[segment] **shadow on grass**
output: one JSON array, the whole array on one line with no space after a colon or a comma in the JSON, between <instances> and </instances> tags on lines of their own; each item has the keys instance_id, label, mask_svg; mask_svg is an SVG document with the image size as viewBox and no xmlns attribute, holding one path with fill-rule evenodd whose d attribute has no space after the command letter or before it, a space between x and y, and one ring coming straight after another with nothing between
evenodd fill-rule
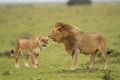
<instances>
[{"instance_id":1,"label":"shadow on grass","mask_svg":"<svg viewBox=\"0 0 120 80\"><path fill-rule=\"evenodd\" d=\"M64 73L65 75L65 73L69 74L74 73L85 73L83 74L90 73L97 73L95 72L99 73L100 72L104 74L101 78L103 80L114 80L113 75L111 75L112 70L105 71L100 69L95 69L92 71L91 71L87 68L85 69L78 69L74 71L65 69L59 71L53 72L40 72L40 74L56 74L54 73L60 74Z\"/></svg>"},{"instance_id":2,"label":"shadow on grass","mask_svg":"<svg viewBox=\"0 0 120 80\"><path fill-rule=\"evenodd\" d=\"M73 70L63 69L56 71L43 72L39 72L39 74L50 74L59 73L57 74L62 73L83 73L90 72L90 73L93 72L104 72L104 70L96 69L95 69L92 71L89 70L91 69L87 68L85 69L78 69L74 71Z\"/></svg>"},{"instance_id":3,"label":"shadow on grass","mask_svg":"<svg viewBox=\"0 0 120 80\"><path fill-rule=\"evenodd\" d=\"M4 57L13 58L13 56L14 56L12 52L11 51L13 50L7 50L3 52L0 52L0 57Z\"/></svg>"},{"instance_id":4,"label":"shadow on grass","mask_svg":"<svg viewBox=\"0 0 120 80\"><path fill-rule=\"evenodd\" d=\"M89 68L85 68L87 69L78 69L74 71L72 70L66 70L64 69L60 71L57 72L59 73L75 73L88 72L104 72L104 70L97 69L97 68L91 71Z\"/></svg>"}]
</instances>

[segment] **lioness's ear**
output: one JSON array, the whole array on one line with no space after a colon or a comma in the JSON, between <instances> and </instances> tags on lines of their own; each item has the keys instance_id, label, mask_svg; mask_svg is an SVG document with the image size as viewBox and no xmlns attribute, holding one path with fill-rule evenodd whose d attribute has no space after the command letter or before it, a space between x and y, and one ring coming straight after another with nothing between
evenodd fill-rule
<instances>
[{"instance_id":1,"label":"lioness's ear","mask_svg":"<svg viewBox=\"0 0 120 80\"><path fill-rule=\"evenodd\" d=\"M38 36L39 40L42 40L42 36Z\"/></svg>"},{"instance_id":2,"label":"lioness's ear","mask_svg":"<svg viewBox=\"0 0 120 80\"><path fill-rule=\"evenodd\" d=\"M48 39L47 35L45 38L46 39Z\"/></svg>"}]
</instances>

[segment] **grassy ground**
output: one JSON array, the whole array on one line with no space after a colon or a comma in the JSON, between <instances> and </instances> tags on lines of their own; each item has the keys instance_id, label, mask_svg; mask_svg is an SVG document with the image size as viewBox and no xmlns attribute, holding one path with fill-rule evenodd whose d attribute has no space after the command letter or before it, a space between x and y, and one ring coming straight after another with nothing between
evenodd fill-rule
<instances>
[{"instance_id":1,"label":"grassy ground","mask_svg":"<svg viewBox=\"0 0 120 80\"><path fill-rule=\"evenodd\" d=\"M112 49L118 52L117 56L114 56L114 54L111 54L115 57L109 56L108 55L108 60L109 68L112 69L110 75L111 79L115 80L119 80L120 78L119 74L120 70L119 68L120 66L120 30L120 4L115 4L111 3L109 4L96 4L90 5L74 6L70 7L65 5L0 5L0 45L1 45L0 49L0 53L2 53L8 50L14 49L16 41L22 35L28 33L26 34L39 35L48 36L52 28L53 28L54 22L59 21L67 23L76 25L84 31L89 32L100 32L105 36L107 40L107 44L108 48ZM79 66L80 70L73 72L69 70L71 66L71 57L66 53L62 44L54 44L50 39L49 41L49 46L47 49L43 49L41 53L40 52L40 57L39 68L35 69L30 68L30 69L24 67L23 63L25 59L21 58L20 61L21 69L15 69L14 66L14 61L13 57L0 57L0 79L5 80L105 80L105 74L102 69L103 69L103 63L101 62L101 58L97 57L96 62L97 60L97 64L95 66L95 71L93 72L88 72L90 71L85 69L89 66L89 56L86 56L81 54L79 60Z\"/></svg>"}]
</instances>

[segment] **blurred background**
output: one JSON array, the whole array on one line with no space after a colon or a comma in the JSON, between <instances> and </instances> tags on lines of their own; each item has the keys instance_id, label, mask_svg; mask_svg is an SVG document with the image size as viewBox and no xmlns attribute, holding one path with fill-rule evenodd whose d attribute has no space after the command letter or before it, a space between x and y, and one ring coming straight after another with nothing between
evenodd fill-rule
<instances>
[{"instance_id":1,"label":"blurred background","mask_svg":"<svg viewBox=\"0 0 120 80\"><path fill-rule=\"evenodd\" d=\"M13 3L11 4L18 3L33 3L31 4L36 3L57 3L61 2L66 3L68 2L69 4L69 2L74 3L81 4L79 3L85 2L89 2L87 1L92 2L120 2L120 0L0 0L0 3L3 3L1 4L6 3L4 4L9 3L7 4Z\"/></svg>"},{"instance_id":2,"label":"blurred background","mask_svg":"<svg viewBox=\"0 0 120 80\"><path fill-rule=\"evenodd\" d=\"M41 35L48 36L48 35L54 24L54 22L58 21L62 22L76 25L82 29L88 32L102 32L106 37L109 41L107 42L109 43L108 46L115 48L119 48L120 46L120 42L118 41L120 37L119 29L120 23L120 0L0 0L0 43L1 47L0 48L0 52L11 49L12 48L15 46L16 42L19 38L28 38L34 35ZM114 47L112 46L114 43Z\"/></svg>"},{"instance_id":3,"label":"blurred background","mask_svg":"<svg viewBox=\"0 0 120 80\"><path fill-rule=\"evenodd\" d=\"M64 3L68 3L75 4L73 3L79 4L83 3L84 1L84 3L91 2L120 2L120 0L0 0L0 3L3 4L15 4L13 3L17 4L16 3L20 4L21 2L23 4L28 3L26 4L30 3L32 4L35 3L58 3L63 2Z\"/></svg>"},{"instance_id":4,"label":"blurred background","mask_svg":"<svg viewBox=\"0 0 120 80\"><path fill-rule=\"evenodd\" d=\"M39 35L48 36L54 24L54 22L58 21L62 22L76 25L80 28L87 32L102 32L107 39L108 41L108 46L114 48L118 50L120 49L120 40L119 42L120 37L120 33L119 29L120 23L120 0L0 0L0 46L0 52L2 52L8 50L9 50L15 46L16 42L19 38L28 38L34 35Z\"/></svg>"}]
</instances>

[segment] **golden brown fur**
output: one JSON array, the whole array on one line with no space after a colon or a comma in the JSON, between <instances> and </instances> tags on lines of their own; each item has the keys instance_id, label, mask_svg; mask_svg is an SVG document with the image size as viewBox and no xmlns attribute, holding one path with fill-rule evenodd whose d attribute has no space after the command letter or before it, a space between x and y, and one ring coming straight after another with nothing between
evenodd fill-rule
<instances>
[{"instance_id":1,"label":"golden brown fur","mask_svg":"<svg viewBox=\"0 0 120 80\"><path fill-rule=\"evenodd\" d=\"M95 56L98 50L99 50L101 54L104 61L104 66L105 64L104 68L105 70L107 69L106 56L106 42L104 37L99 33L88 33L84 32L77 27L73 25L65 24L66 23L57 22L54 26L54 28L51 33L50 32L49 38L54 39L52 40L59 43L63 43L67 52L71 55L72 55L72 59L73 63L71 64L73 64L71 69L73 70L77 69L78 57L79 53L82 53L88 55L86 54L90 54L91 55L90 60L90 69L92 70L94 66L95 60Z\"/></svg>"},{"instance_id":2,"label":"golden brown fur","mask_svg":"<svg viewBox=\"0 0 120 80\"><path fill-rule=\"evenodd\" d=\"M19 68L18 60L19 56L20 53L26 55L26 59L25 64L26 67L30 67L29 63L28 65L28 60L30 56L32 60L32 66L35 68L37 68L38 62L39 53L42 48L42 47L46 47L48 42L48 38L46 37L34 36L36 37L34 37L30 39L20 39L17 43L15 51L15 67L18 68Z\"/></svg>"}]
</instances>

